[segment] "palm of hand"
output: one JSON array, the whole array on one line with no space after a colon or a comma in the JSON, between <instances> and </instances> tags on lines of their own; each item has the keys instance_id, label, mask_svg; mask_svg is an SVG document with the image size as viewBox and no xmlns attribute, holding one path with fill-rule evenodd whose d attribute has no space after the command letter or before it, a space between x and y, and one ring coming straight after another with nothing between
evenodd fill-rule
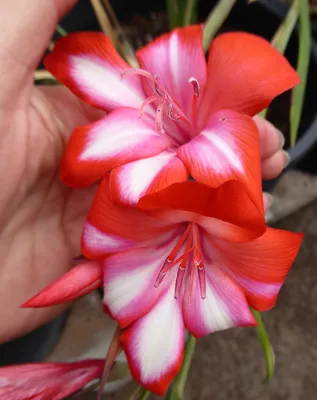
<instances>
[{"instance_id":1,"label":"palm of hand","mask_svg":"<svg viewBox=\"0 0 317 400\"><path fill-rule=\"evenodd\" d=\"M60 312L60 308L32 310L18 308L21 304L66 271L72 264L72 257L80 255L80 233L94 193L94 188L74 190L65 187L59 179L59 163L67 138L75 125L84 124L93 119L93 111L84 106L62 87L33 88L30 100L25 102L26 106L12 112L3 112L4 117L1 122L4 132L0 149L0 179L3 184L0 199L0 216L1 220L0 241L0 257L2 261L0 271L0 304L6 304L2 317L9 321L0 338L0 342L12 337L13 332L30 331Z\"/></svg>"}]
</instances>

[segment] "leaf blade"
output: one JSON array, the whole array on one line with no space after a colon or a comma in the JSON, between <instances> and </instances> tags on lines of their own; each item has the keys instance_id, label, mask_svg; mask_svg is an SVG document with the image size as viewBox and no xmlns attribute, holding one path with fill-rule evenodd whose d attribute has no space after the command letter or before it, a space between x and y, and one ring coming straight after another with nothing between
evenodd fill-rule
<instances>
[{"instance_id":1,"label":"leaf blade","mask_svg":"<svg viewBox=\"0 0 317 400\"><path fill-rule=\"evenodd\" d=\"M301 83L293 89L291 98L290 119L290 144L292 148L295 145L297 137L302 114L308 75L311 51L311 37L310 16L308 0L301 0L299 10L299 52L297 66L297 72L301 80Z\"/></svg>"}]
</instances>

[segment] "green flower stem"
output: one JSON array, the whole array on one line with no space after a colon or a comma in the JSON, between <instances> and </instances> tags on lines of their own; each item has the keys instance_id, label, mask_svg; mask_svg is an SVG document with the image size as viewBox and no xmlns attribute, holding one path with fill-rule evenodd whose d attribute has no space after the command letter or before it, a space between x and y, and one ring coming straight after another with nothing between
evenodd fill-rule
<instances>
[{"instance_id":1,"label":"green flower stem","mask_svg":"<svg viewBox=\"0 0 317 400\"><path fill-rule=\"evenodd\" d=\"M167 400L182 400L185 387L189 370L196 346L197 340L193 335L189 335L188 339L186 343L183 363L180 371L174 380L170 388L167 396Z\"/></svg>"},{"instance_id":2,"label":"green flower stem","mask_svg":"<svg viewBox=\"0 0 317 400\"><path fill-rule=\"evenodd\" d=\"M218 4L214 8L209 15L204 25L203 46L204 50L207 51L210 43L213 38L229 14L231 10L236 2L236 0L219 0Z\"/></svg>"},{"instance_id":3,"label":"green flower stem","mask_svg":"<svg viewBox=\"0 0 317 400\"><path fill-rule=\"evenodd\" d=\"M262 349L265 356L266 364L266 382L268 382L272 377L274 373L275 361L274 351L269 339L269 337L263 322L260 312L257 311L251 308L251 311L255 318L257 322L256 332Z\"/></svg>"}]
</instances>

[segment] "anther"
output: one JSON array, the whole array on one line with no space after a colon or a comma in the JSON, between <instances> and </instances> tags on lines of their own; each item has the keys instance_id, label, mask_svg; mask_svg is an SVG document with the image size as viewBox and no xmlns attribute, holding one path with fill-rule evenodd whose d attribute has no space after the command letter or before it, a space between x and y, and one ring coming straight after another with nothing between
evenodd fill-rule
<instances>
[{"instance_id":1,"label":"anther","mask_svg":"<svg viewBox=\"0 0 317 400\"><path fill-rule=\"evenodd\" d=\"M203 263L200 263L199 267L198 265L198 275L200 291L201 298L204 299L206 298L206 280L204 264Z\"/></svg>"},{"instance_id":2,"label":"anther","mask_svg":"<svg viewBox=\"0 0 317 400\"><path fill-rule=\"evenodd\" d=\"M167 96L162 92L162 91L159 86L158 81L157 83L157 78L155 78L154 85L154 90L158 96L163 98Z\"/></svg>"},{"instance_id":3,"label":"anther","mask_svg":"<svg viewBox=\"0 0 317 400\"><path fill-rule=\"evenodd\" d=\"M198 80L196 78L190 77L192 78L189 78L188 82L192 85L193 89L193 91L194 95L198 98L200 95L200 86Z\"/></svg>"},{"instance_id":4,"label":"anther","mask_svg":"<svg viewBox=\"0 0 317 400\"><path fill-rule=\"evenodd\" d=\"M174 112L173 105L171 102L168 106L168 116L171 120L176 121L180 119L180 116Z\"/></svg>"},{"instance_id":5,"label":"anther","mask_svg":"<svg viewBox=\"0 0 317 400\"><path fill-rule=\"evenodd\" d=\"M165 133L165 131L163 127L163 118L164 106L164 102L162 102L158 105L157 109L155 121L156 131L159 133Z\"/></svg>"},{"instance_id":6,"label":"anther","mask_svg":"<svg viewBox=\"0 0 317 400\"><path fill-rule=\"evenodd\" d=\"M145 100L141 106L139 113L139 116L142 117L145 111L145 109L146 107L154 102L159 100L156 96L152 96L150 97L146 100Z\"/></svg>"},{"instance_id":7,"label":"anther","mask_svg":"<svg viewBox=\"0 0 317 400\"><path fill-rule=\"evenodd\" d=\"M183 267L181 264L179 268L178 267L177 275L176 279L175 288L174 298L177 299L179 298L181 291L183 281L185 273L185 268L187 267Z\"/></svg>"}]
</instances>

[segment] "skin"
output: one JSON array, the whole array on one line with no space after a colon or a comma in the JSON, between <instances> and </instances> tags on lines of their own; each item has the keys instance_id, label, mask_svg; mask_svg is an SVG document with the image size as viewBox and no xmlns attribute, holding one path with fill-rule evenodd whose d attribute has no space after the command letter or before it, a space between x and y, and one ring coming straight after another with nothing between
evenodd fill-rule
<instances>
[{"instance_id":1,"label":"skin","mask_svg":"<svg viewBox=\"0 0 317 400\"><path fill-rule=\"evenodd\" d=\"M1 317L0 342L10 340L27 333L56 316L62 311L63 307L54 307L42 309L24 309L18 308L22 303L53 281L74 265L72 258L80 255L80 238L82 227L95 191L95 187L77 190L72 190L61 183L59 179L59 165L63 150L70 134L75 126L86 124L95 120L100 116L99 112L84 104L63 87L33 87L33 72L42 56L58 21L77 2L73 0L0 0L0 24L1 28L0 43L0 133L0 257L2 261L0 267L0 313ZM268 179L275 177L282 171L287 159L281 149L283 145L282 136L272 125L256 116L261 138L263 178ZM268 197L264 202L268 207Z\"/></svg>"}]
</instances>

